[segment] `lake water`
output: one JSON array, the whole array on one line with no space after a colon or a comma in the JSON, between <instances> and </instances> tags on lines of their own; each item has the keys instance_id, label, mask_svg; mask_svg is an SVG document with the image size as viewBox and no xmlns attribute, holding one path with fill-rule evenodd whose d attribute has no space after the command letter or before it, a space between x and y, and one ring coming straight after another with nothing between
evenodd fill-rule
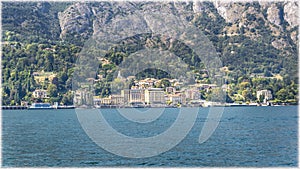
<instances>
[{"instance_id":1,"label":"lake water","mask_svg":"<svg viewBox=\"0 0 300 169\"><path fill-rule=\"evenodd\" d=\"M122 157L109 153L98 146L89 138L82 128L77 118L75 110L2 110L2 166L7 167L110 167L116 166L125 167L233 167L268 167L272 166L281 167L294 167L298 166L298 106L287 106L285 107L226 107L218 127L210 138L201 145L198 141L199 135L208 113L209 108L200 108L196 122L190 132L185 139L176 146L170 150L157 156L146 158L135 159ZM158 120L149 123L141 124L134 123L124 118L114 109L108 109L104 110L103 115L112 127L126 135L138 137L147 137L155 135L164 131L173 123L177 116L176 109L169 108L162 114Z\"/></svg>"}]
</instances>

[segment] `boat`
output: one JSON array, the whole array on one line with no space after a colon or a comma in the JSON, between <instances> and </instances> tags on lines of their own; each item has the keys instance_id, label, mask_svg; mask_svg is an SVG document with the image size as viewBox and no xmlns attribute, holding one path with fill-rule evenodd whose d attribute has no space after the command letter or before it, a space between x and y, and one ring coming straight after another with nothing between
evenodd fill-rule
<instances>
[{"instance_id":1,"label":"boat","mask_svg":"<svg viewBox=\"0 0 300 169\"><path fill-rule=\"evenodd\" d=\"M34 103L27 109L54 109L54 107L50 105L52 104L49 103Z\"/></svg>"},{"instance_id":2,"label":"boat","mask_svg":"<svg viewBox=\"0 0 300 169\"><path fill-rule=\"evenodd\" d=\"M229 103L231 104L226 104L226 106L231 107L251 107L255 106L256 108L257 104L255 103L245 104L233 103Z\"/></svg>"},{"instance_id":3,"label":"boat","mask_svg":"<svg viewBox=\"0 0 300 169\"><path fill-rule=\"evenodd\" d=\"M73 105L65 105L61 106L57 106L57 109L75 109L75 106Z\"/></svg>"}]
</instances>

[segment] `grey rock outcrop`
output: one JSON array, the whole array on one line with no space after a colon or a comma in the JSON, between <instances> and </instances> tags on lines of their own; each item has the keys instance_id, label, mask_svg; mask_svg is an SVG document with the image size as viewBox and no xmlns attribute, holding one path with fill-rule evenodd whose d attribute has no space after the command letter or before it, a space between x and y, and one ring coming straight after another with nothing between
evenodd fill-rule
<instances>
[{"instance_id":1,"label":"grey rock outcrop","mask_svg":"<svg viewBox=\"0 0 300 169\"><path fill-rule=\"evenodd\" d=\"M294 2L287 2L284 6L284 18L289 24L292 28L298 25L299 25L299 15L298 17L299 11L299 7L297 2L296 1Z\"/></svg>"},{"instance_id":2,"label":"grey rock outcrop","mask_svg":"<svg viewBox=\"0 0 300 169\"><path fill-rule=\"evenodd\" d=\"M276 7L276 3L275 5L274 3L270 5L267 9L267 17L268 21L274 24L279 27L280 27L281 22L279 14L279 10L277 6Z\"/></svg>"},{"instance_id":3,"label":"grey rock outcrop","mask_svg":"<svg viewBox=\"0 0 300 169\"><path fill-rule=\"evenodd\" d=\"M65 38L67 34L77 34L84 37L87 36L88 32L92 27L92 23L91 19L92 13L91 9L86 4L82 3L77 3L69 7L63 12L58 13L59 23L60 23L61 31L60 37L63 39Z\"/></svg>"}]
</instances>

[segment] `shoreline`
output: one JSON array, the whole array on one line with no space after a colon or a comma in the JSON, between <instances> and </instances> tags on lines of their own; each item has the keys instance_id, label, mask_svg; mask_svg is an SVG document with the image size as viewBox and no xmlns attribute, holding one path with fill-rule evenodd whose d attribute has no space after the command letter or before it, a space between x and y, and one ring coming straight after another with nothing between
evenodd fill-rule
<instances>
[{"instance_id":1,"label":"shoreline","mask_svg":"<svg viewBox=\"0 0 300 169\"><path fill-rule=\"evenodd\" d=\"M110 105L98 106L92 108L96 109L113 109L126 108L124 109L131 108L184 108L182 107L187 108L199 107L203 108L212 107L270 107L289 106L298 106L298 104L294 104L284 103L285 104L267 105L262 105L256 104L258 105L253 104L247 105L249 104L230 104L220 105L220 104L204 106L126 106ZM88 107L83 106L85 107L66 106L62 106L47 108L31 108L28 106L1 106L1 110L43 110L41 109L45 110L50 109L48 110L59 109L87 109Z\"/></svg>"}]
</instances>

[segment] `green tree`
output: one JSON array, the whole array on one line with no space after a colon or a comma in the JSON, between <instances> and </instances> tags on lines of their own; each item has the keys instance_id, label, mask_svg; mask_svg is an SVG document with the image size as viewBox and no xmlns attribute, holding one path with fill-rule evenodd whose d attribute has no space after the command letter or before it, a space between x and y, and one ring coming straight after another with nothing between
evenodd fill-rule
<instances>
[{"instance_id":1,"label":"green tree","mask_svg":"<svg viewBox=\"0 0 300 169\"><path fill-rule=\"evenodd\" d=\"M171 86L171 84L169 80L164 78L165 79L163 79L157 84L156 85L157 88L165 88Z\"/></svg>"},{"instance_id":2,"label":"green tree","mask_svg":"<svg viewBox=\"0 0 300 169\"><path fill-rule=\"evenodd\" d=\"M265 97L264 95L260 95L258 99L260 100L257 100L261 103L264 101Z\"/></svg>"},{"instance_id":3,"label":"green tree","mask_svg":"<svg viewBox=\"0 0 300 169\"><path fill-rule=\"evenodd\" d=\"M211 89L210 92L207 93L206 100L210 101L219 102L226 102L226 94L221 88L217 88L215 89Z\"/></svg>"},{"instance_id":4,"label":"green tree","mask_svg":"<svg viewBox=\"0 0 300 169\"><path fill-rule=\"evenodd\" d=\"M279 90L276 94L276 98L282 101L284 101L288 99L289 93L286 89L283 88Z\"/></svg>"},{"instance_id":5,"label":"green tree","mask_svg":"<svg viewBox=\"0 0 300 169\"><path fill-rule=\"evenodd\" d=\"M74 97L71 91L68 91L67 93L63 95L63 97L61 101L63 105L73 105L73 97Z\"/></svg>"},{"instance_id":6,"label":"green tree","mask_svg":"<svg viewBox=\"0 0 300 169\"><path fill-rule=\"evenodd\" d=\"M129 88L130 90L132 86L135 86L135 81L134 83L135 80L134 79L130 79L128 90Z\"/></svg>"},{"instance_id":7,"label":"green tree","mask_svg":"<svg viewBox=\"0 0 300 169\"><path fill-rule=\"evenodd\" d=\"M47 90L48 93L50 97L57 97L58 95L58 90L56 86L57 85L52 84L49 84Z\"/></svg>"}]
</instances>

